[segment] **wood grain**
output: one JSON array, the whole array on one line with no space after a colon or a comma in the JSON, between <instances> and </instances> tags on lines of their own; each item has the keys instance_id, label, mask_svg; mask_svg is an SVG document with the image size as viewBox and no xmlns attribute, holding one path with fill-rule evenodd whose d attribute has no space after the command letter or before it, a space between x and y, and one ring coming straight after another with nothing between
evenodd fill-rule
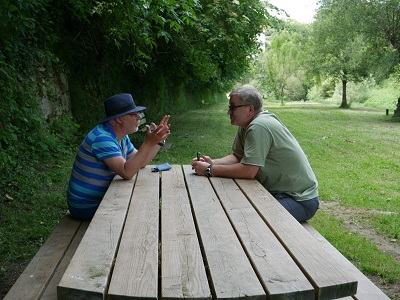
<instances>
[{"instance_id":1,"label":"wood grain","mask_svg":"<svg viewBox=\"0 0 400 300\"><path fill-rule=\"evenodd\" d=\"M152 166L149 166L139 172L135 186L119 249L117 255L108 293L108 299L157 299L158 293L158 269L159 201L159 174L150 172Z\"/></svg>"},{"instance_id":2,"label":"wood grain","mask_svg":"<svg viewBox=\"0 0 400 300\"><path fill-rule=\"evenodd\" d=\"M162 257L161 261L162 267L161 273L162 291L161 290L162 299L181 299L185 298L196 299L211 299L211 293L208 282L199 243L193 218L191 211L189 198L185 184L181 166L174 164L170 171L162 173L162 190L161 194L162 206L161 224L162 232Z\"/></svg>"},{"instance_id":3,"label":"wood grain","mask_svg":"<svg viewBox=\"0 0 400 300\"><path fill-rule=\"evenodd\" d=\"M268 292L268 299L312 299L314 295L314 289L307 279L287 252L255 210L232 179L220 178L211 178L211 182L235 229L261 279L264 286Z\"/></svg>"},{"instance_id":4,"label":"wood grain","mask_svg":"<svg viewBox=\"0 0 400 300\"><path fill-rule=\"evenodd\" d=\"M127 210L130 201L132 190L136 177L129 181L123 180L118 176L116 176L109 187L79 246L76 251L67 269L58 286L58 299L102 299L105 295L111 273L111 270L118 247L120 238L124 224Z\"/></svg>"},{"instance_id":5,"label":"wood grain","mask_svg":"<svg viewBox=\"0 0 400 300\"><path fill-rule=\"evenodd\" d=\"M358 280L357 294L355 295L357 299L368 300L389 300L390 298L386 295L375 285L359 270L331 244L314 228L308 223L302 223L303 226L317 241L321 248L322 247L328 252L330 256L334 258L342 267L344 269Z\"/></svg>"},{"instance_id":6,"label":"wood grain","mask_svg":"<svg viewBox=\"0 0 400 300\"><path fill-rule=\"evenodd\" d=\"M26 268L5 297L4 299L39 299L51 278L57 267L59 262L64 255L71 241L74 237L81 224L81 221L75 220L67 213L62 219L50 236L42 246Z\"/></svg>"},{"instance_id":7,"label":"wood grain","mask_svg":"<svg viewBox=\"0 0 400 300\"><path fill-rule=\"evenodd\" d=\"M333 260L328 252L322 247L317 242L278 202L265 189L262 185L255 180L246 180L240 179L236 181L247 197L253 204L290 255L309 280L316 290L316 299L333 299L355 295L357 288L357 280L349 274L338 264Z\"/></svg>"},{"instance_id":8,"label":"wood grain","mask_svg":"<svg viewBox=\"0 0 400 300\"><path fill-rule=\"evenodd\" d=\"M218 198L206 177L195 175L191 169L191 166L184 166L185 176L200 235L209 269L216 298L240 298L245 297L249 299L265 299L266 294L255 273L220 203Z\"/></svg>"}]
</instances>

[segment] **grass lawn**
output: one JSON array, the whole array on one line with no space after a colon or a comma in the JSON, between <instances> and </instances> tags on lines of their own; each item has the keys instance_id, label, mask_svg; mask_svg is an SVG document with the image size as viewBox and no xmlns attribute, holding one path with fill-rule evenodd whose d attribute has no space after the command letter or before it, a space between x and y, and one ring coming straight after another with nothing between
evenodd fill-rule
<instances>
[{"instance_id":1,"label":"grass lawn","mask_svg":"<svg viewBox=\"0 0 400 300\"><path fill-rule=\"evenodd\" d=\"M378 275L381 281L395 284L400 282L400 265L393 256L380 250L367 237L349 230L344 219L334 213L324 209L324 204L332 203L342 208L357 213L357 217L352 221L358 222L365 228L376 232L399 247L400 209L400 188L399 184L400 164L399 160L400 146L400 122L395 122L382 111L354 108L350 110L339 109L335 106L307 103L290 103L283 106L266 103L265 107L276 114L286 125L298 140L307 155L319 181L322 207L310 223L361 270L370 275ZM47 162L48 166L39 170L30 170L23 172L26 176L13 183L16 187L0 193L0 294L2 297L11 278L15 280L19 274L15 274L16 264L26 264L32 257L50 233L65 211L65 190L73 158L73 153L57 163ZM221 157L230 153L233 139L237 127L230 125L226 102L171 116L171 135L167 142L173 144L170 148L161 151L152 163L189 164L198 151L213 158ZM144 137L137 133L132 135L132 142L139 141Z\"/></svg>"}]
</instances>

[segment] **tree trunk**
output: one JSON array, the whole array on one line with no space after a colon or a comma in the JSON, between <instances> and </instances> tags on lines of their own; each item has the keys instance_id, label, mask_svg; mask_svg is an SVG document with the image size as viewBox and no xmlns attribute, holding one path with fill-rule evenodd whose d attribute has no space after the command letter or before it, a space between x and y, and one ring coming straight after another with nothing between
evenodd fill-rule
<instances>
[{"instance_id":1,"label":"tree trunk","mask_svg":"<svg viewBox=\"0 0 400 300\"><path fill-rule=\"evenodd\" d=\"M348 108L347 99L346 89L347 85L347 81L346 79L342 79L342 102L340 106L342 108Z\"/></svg>"},{"instance_id":2,"label":"tree trunk","mask_svg":"<svg viewBox=\"0 0 400 300\"><path fill-rule=\"evenodd\" d=\"M398 99L397 108L394 112L393 118L400 119L400 98Z\"/></svg>"}]
</instances>

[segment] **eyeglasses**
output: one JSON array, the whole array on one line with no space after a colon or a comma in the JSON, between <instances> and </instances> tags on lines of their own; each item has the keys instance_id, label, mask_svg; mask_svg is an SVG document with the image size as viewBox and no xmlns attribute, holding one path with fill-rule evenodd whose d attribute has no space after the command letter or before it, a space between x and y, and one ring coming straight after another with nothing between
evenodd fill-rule
<instances>
[{"instance_id":1,"label":"eyeglasses","mask_svg":"<svg viewBox=\"0 0 400 300\"><path fill-rule=\"evenodd\" d=\"M128 113L127 115L134 117L140 117L142 116L138 113Z\"/></svg>"},{"instance_id":2,"label":"eyeglasses","mask_svg":"<svg viewBox=\"0 0 400 300\"><path fill-rule=\"evenodd\" d=\"M251 106L248 104L244 104L246 105L236 105L238 106L233 105L229 105L229 111L233 111L232 112L237 108L247 106Z\"/></svg>"}]
</instances>

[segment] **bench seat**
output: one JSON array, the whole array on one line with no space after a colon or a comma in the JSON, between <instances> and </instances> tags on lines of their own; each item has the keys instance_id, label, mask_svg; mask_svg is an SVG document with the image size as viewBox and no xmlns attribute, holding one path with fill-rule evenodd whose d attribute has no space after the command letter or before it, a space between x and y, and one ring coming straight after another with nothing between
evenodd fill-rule
<instances>
[{"instance_id":1,"label":"bench seat","mask_svg":"<svg viewBox=\"0 0 400 300\"><path fill-rule=\"evenodd\" d=\"M4 298L5 300L26 299L32 300L35 299L57 299L57 286L84 234L88 226L89 222L85 222L74 219L67 213L61 220L54 230L25 269Z\"/></svg>"}]
</instances>

